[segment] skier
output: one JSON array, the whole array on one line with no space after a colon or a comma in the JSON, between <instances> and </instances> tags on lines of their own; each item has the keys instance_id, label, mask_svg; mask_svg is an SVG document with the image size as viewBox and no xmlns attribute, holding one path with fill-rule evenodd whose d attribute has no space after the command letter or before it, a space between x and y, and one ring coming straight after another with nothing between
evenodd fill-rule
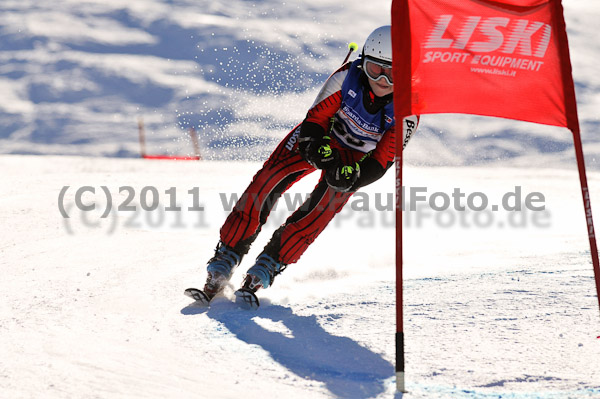
<instances>
[{"instance_id":1,"label":"skier","mask_svg":"<svg viewBox=\"0 0 600 399\"><path fill-rule=\"evenodd\" d=\"M273 285L274 278L290 264L297 262L304 252L358 189L379 179L392 166L395 154L396 140L393 97L391 26L381 26L368 36L358 59L344 64L328 78L303 122L292 130L269 157L238 201L220 231L220 240L213 256L207 266L208 276L203 290L188 289L185 294L206 303L222 290L261 230L276 200L295 182L318 169L322 171L320 180L304 204L294 212L274 234L245 276L241 287L236 293L236 300L255 308L260 304L255 294L261 288L267 288ZM404 146L416 128L419 117L412 116L403 120Z\"/></svg>"}]
</instances>

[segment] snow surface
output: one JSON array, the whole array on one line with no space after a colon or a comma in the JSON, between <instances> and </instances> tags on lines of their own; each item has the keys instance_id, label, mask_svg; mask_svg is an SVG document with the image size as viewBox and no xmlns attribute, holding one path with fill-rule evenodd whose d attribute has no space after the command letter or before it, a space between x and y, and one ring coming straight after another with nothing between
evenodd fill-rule
<instances>
[{"instance_id":1,"label":"snow surface","mask_svg":"<svg viewBox=\"0 0 600 399\"><path fill-rule=\"evenodd\" d=\"M182 290L203 284L205 262L212 253L227 206L224 198L239 192L261 164L241 162L170 162L103 158L5 155L0 157L2 226L0 301L0 396L8 398L45 397L191 397L230 398L249 394L265 397L365 398L394 396L394 348L395 314L393 212L375 210L374 199L391 195L392 173L365 190L360 201L371 200L369 209L352 201L300 260L277 278L274 286L260 293L262 307L256 312L239 309L231 302L233 287L209 309L194 307ZM466 192L482 191L498 204L500 194L514 190L517 181L525 193L539 191L545 195L546 212L539 226L530 222L507 229L510 213L498 212L490 227L439 226L432 211L419 226L415 219L405 225L405 288L407 394L403 398L600 398L600 349L598 308L575 171L550 169L413 167L406 170L406 183L448 193L456 185ZM149 185L157 188L162 207L171 205L165 190L175 186L182 212L141 211L141 191ZM253 248L231 281L235 287L287 210L281 201ZM101 219L106 201L100 186L107 186L116 207L127 199L120 186L133 187L137 212L111 211L107 219ZM80 212L74 204L76 188L93 185L98 192L85 194L82 202L99 204L94 212ZM187 211L194 198L186 192L199 186L198 199L205 211ZM70 218L62 218L57 201L62 187L69 186L63 201ZM600 173L591 172L592 198L599 198ZM315 184L312 176L292 191L303 196Z\"/></svg>"},{"instance_id":2,"label":"snow surface","mask_svg":"<svg viewBox=\"0 0 600 399\"><path fill-rule=\"evenodd\" d=\"M313 189L316 175L298 183L289 197L282 199L224 295L209 310L193 306L182 290L204 284L205 269L233 196L239 195L279 139L302 118L322 82L344 57L347 41L361 42L374 27L388 22L390 1L307 0L302 2L258 1L211 2L152 0L66 0L50 2L2 0L0 8L0 227L0 398L180 398L286 397L293 398L600 398L600 320L571 138L565 130L495 119L445 115L425 118L406 154L405 185L450 194L457 186L464 194L483 192L493 205L517 186L525 194L543 193L545 211L503 212L434 212L429 206L405 214L405 273L406 395L395 394L394 360L395 304L393 173L356 195L301 259L278 277L273 287L260 293L262 307L256 312L241 311L231 301L233 291L276 227L286 219L291 202ZM598 110L600 103L600 46L596 30L600 5L592 0L564 0L593 209L600 209ZM205 162L140 161L136 124L139 117L145 119L149 152L179 154L192 152L184 133L191 125L198 130ZM75 203L78 188L95 187L82 195L84 204L96 203L95 211L81 212ZM127 190L134 192L135 211L118 210L127 200ZM151 205L154 186L160 205L155 211L143 211ZM107 201L103 186L110 195L114 208L102 219ZM178 204L182 211L165 211Z\"/></svg>"}]
</instances>

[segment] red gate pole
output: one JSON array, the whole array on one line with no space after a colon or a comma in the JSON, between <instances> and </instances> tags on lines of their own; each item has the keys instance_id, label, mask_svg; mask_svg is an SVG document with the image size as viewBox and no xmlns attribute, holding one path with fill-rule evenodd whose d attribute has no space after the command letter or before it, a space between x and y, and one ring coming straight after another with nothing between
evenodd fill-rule
<instances>
[{"instance_id":1,"label":"red gate pole","mask_svg":"<svg viewBox=\"0 0 600 399\"><path fill-rule=\"evenodd\" d=\"M403 159L402 154L403 152L402 145L400 145L395 158L396 177L395 182L396 207L395 211L396 243L395 259L396 269L396 321L397 327L395 336L396 352L395 370L396 372L396 387L398 392L406 392L405 387L405 364L403 314L403 252L402 245L403 237L402 214L403 199L402 192L402 175Z\"/></svg>"},{"instance_id":2,"label":"red gate pole","mask_svg":"<svg viewBox=\"0 0 600 399\"><path fill-rule=\"evenodd\" d=\"M592 261L594 273L599 308L600 310L600 263L592 215L590 195L588 186L581 140L579 132L578 130L572 130L577 163L579 173L580 183L584 208Z\"/></svg>"},{"instance_id":3,"label":"red gate pole","mask_svg":"<svg viewBox=\"0 0 600 399\"><path fill-rule=\"evenodd\" d=\"M396 387L398 392L406 392L405 385L405 351L403 305L403 201L403 172L404 122L401 127L397 126L396 150L395 159L396 178L395 183L396 206L395 213L396 240L395 251L396 281L396 322L397 326L395 335L396 355L395 369L396 373ZM397 60L401 54L402 62L394 63L393 73L395 82L394 91L395 117L397 121L404 121L404 117L414 114L411 109L412 75L411 69L412 63L411 56L412 52L410 40L402 40L411 37L408 0L393 0L392 5L392 45L394 56Z\"/></svg>"}]
</instances>

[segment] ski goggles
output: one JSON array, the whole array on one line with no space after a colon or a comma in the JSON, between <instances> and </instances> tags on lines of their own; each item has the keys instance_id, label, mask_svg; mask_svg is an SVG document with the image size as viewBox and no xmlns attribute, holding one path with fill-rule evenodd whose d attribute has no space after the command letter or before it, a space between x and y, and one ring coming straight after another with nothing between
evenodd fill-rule
<instances>
[{"instance_id":1,"label":"ski goggles","mask_svg":"<svg viewBox=\"0 0 600 399\"><path fill-rule=\"evenodd\" d=\"M389 85L393 85L392 67L390 63L379 62L374 60L370 58L365 58L363 62L363 69L366 73L367 77L374 81L377 81L384 78Z\"/></svg>"}]
</instances>

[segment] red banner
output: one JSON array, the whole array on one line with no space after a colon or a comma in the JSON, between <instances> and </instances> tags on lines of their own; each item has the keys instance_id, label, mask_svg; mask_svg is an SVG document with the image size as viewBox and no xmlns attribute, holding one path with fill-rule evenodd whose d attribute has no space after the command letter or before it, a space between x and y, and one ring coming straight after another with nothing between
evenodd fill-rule
<instances>
[{"instance_id":1,"label":"red banner","mask_svg":"<svg viewBox=\"0 0 600 399\"><path fill-rule=\"evenodd\" d=\"M463 113L501 117L565 127L578 132L575 97L562 6L558 0L393 0L392 24L396 112L397 116L434 113Z\"/></svg>"}]
</instances>

